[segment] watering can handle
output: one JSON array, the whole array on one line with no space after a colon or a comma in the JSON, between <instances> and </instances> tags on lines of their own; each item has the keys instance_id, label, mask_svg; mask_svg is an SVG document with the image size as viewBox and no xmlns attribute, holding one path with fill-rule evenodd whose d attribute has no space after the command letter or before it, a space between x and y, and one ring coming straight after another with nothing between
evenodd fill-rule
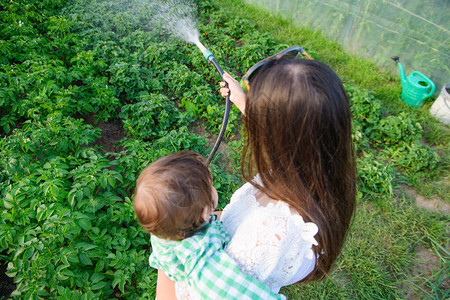
<instances>
[{"instance_id":1,"label":"watering can handle","mask_svg":"<svg viewBox=\"0 0 450 300\"><path fill-rule=\"evenodd\" d=\"M427 95L426 98L430 97L434 92L435 90L435 86L434 82L430 80L427 78L428 79L427 81L430 85L431 87L430 91Z\"/></svg>"},{"instance_id":2,"label":"watering can handle","mask_svg":"<svg viewBox=\"0 0 450 300\"><path fill-rule=\"evenodd\" d=\"M435 89L435 85L433 81L425 75L417 71L412 71L414 72L411 72L410 76L416 76L421 78L422 80L427 82L430 86L431 87L430 90L424 98L425 99L429 97L434 93Z\"/></svg>"}]
</instances>

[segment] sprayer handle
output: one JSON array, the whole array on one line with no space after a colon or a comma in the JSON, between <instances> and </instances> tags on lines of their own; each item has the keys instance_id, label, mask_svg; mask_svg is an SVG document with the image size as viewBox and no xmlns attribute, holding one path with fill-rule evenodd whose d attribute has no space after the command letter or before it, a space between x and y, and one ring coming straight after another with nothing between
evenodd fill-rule
<instances>
[{"instance_id":1,"label":"sprayer handle","mask_svg":"<svg viewBox=\"0 0 450 300\"><path fill-rule=\"evenodd\" d=\"M222 78L223 80L223 74L224 72L216 60L214 56L210 56L208 60L209 63L214 65L214 67L215 67Z\"/></svg>"},{"instance_id":2,"label":"sprayer handle","mask_svg":"<svg viewBox=\"0 0 450 300\"><path fill-rule=\"evenodd\" d=\"M229 96L230 95L226 96L225 105L225 109L224 116L219 134L214 146L210 154L207 159L207 164L209 165L212 159L217 151L225 132L227 125L229 116L230 106L230 101ZM208 60L209 63L213 64L219 73L223 81L223 71L216 60L215 60L214 56L211 56ZM228 87L228 83L225 82L225 87L229 88Z\"/></svg>"}]
</instances>

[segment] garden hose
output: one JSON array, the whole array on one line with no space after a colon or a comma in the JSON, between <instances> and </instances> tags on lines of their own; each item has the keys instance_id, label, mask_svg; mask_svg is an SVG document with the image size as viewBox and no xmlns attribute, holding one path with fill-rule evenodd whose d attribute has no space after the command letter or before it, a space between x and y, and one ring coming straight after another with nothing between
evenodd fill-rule
<instances>
[{"instance_id":1,"label":"garden hose","mask_svg":"<svg viewBox=\"0 0 450 300\"><path fill-rule=\"evenodd\" d=\"M228 120L229 116L230 106L229 94L225 99L225 110L223 119L220 131L215 143L207 159L207 164L209 165L217 151L219 147L227 127ZM211 52L207 49L198 41L197 45L209 63L214 65L223 81L223 73L224 73L222 69ZM225 82L225 87L228 87L228 83Z\"/></svg>"}]
</instances>

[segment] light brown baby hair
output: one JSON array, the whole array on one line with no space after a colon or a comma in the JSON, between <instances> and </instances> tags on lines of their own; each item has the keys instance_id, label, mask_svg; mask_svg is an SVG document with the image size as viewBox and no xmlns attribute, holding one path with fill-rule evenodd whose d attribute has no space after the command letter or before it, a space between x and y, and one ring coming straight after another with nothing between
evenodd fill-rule
<instances>
[{"instance_id":1,"label":"light brown baby hair","mask_svg":"<svg viewBox=\"0 0 450 300\"><path fill-rule=\"evenodd\" d=\"M144 169L138 178L134 198L134 207L135 213L142 227L150 233L164 239L179 240L192 236L204 224L203 213L205 207L212 210L214 206L212 195L212 178L204 157L193 151L182 151L167 155L157 160Z\"/></svg>"}]
</instances>

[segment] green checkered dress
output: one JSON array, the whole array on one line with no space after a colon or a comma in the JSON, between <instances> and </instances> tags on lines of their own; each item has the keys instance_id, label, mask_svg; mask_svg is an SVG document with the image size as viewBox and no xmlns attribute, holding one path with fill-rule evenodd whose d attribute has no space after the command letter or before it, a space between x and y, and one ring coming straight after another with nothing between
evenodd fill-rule
<instances>
[{"instance_id":1,"label":"green checkered dress","mask_svg":"<svg viewBox=\"0 0 450 300\"><path fill-rule=\"evenodd\" d=\"M236 263L224 250L224 248L230 239L220 222L216 220L216 216L212 215L209 223L205 224L203 230L181 241L174 241L161 239L153 235L151 236L152 252L149 261L151 267L162 270L172 281L187 281L188 285L194 288L202 299L286 299L285 295L275 294L266 286L252 277L241 272Z\"/></svg>"}]
</instances>

